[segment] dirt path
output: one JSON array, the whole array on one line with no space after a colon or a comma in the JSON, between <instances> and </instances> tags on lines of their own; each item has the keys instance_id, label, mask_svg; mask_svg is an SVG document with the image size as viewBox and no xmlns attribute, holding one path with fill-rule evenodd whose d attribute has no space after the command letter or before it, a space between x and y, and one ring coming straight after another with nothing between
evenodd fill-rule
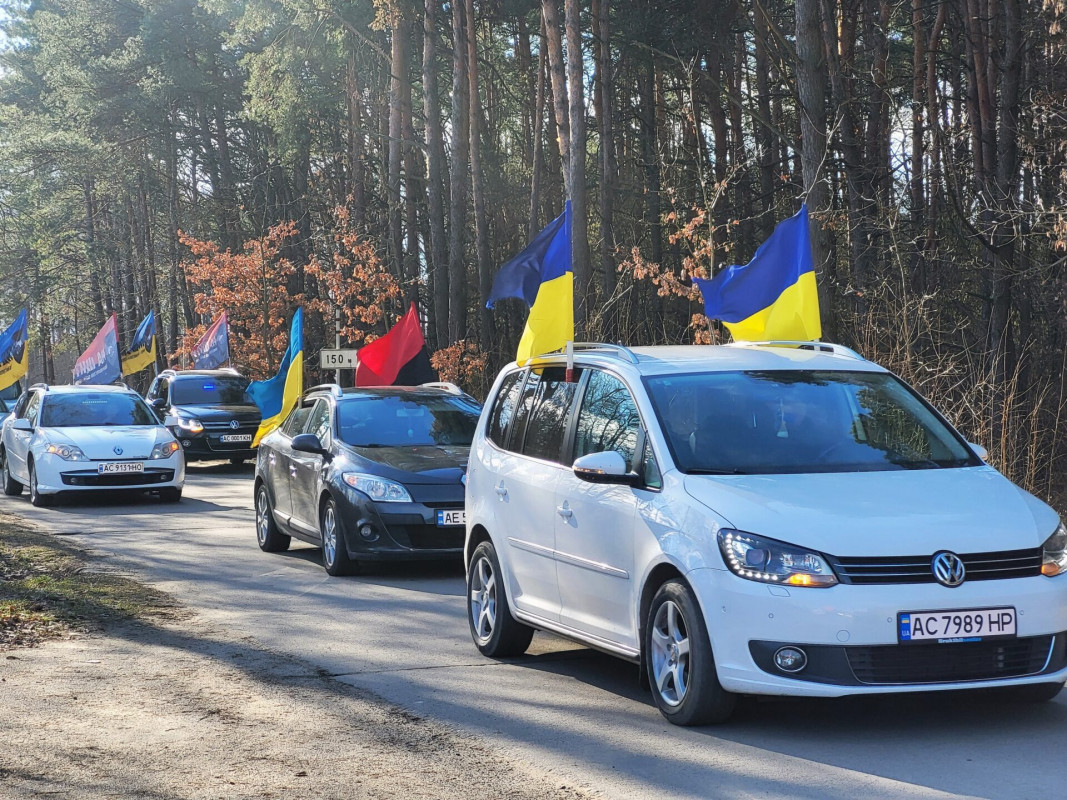
<instances>
[{"instance_id":1,"label":"dirt path","mask_svg":"<svg viewBox=\"0 0 1067 800\"><path fill-rule=\"evenodd\" d=\"M0 797L127 798L438 798L582 798L592 796L553 781L551 775L533 774L484 744L390 706L295 661L237 642L189 618L153 624L131 623L100 634L81 636L0 654Z\"/></svg>"}]
</instances>

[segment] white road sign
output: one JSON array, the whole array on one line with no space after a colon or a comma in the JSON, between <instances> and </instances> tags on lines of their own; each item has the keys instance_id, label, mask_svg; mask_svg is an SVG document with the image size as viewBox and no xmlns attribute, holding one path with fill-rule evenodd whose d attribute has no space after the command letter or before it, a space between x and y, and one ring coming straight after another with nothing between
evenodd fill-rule
<instances>
[{"instance_id":1,"label":"white road sign","mask_svg":"<svg viewBox=\"0 0 1067 800\"><path fill-rule=\"evenodd\" d=\"M341 369L355 369L357 365L357 349L322 349L320 352L320 364L321 368L334 370Z\"/></svg>"}]
</instances>

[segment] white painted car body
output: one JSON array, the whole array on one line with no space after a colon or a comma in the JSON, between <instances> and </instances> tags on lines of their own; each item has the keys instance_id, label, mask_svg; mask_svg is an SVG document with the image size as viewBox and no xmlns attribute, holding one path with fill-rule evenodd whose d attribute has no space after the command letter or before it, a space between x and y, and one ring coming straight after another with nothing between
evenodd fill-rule
<instances>
[{"instance_id":1,"label":"white painted car body","mask_svg":"<svg viewBox=\"0 0 1067 800\"><path fill-rule=\"evenodd\" d=\"M934 582L855 585L843 581L827 588L775 585L742 578L728 567L716 539L722 530L740 530L832 557L932 556L940 551L967 554L1039 549L1059 528L1056 512L977 458L967 467L850 473L686 475L676 467L644 380L651 376L736 371L814 370L886 373L885 369L837 346L824 352L777 346L728 345L577 351L575 366L610 372L630 389L663 481L660 489L587 483L567 466L505 450L486 437L486 426L503 381L517 366L504 367L487 399L471 450L466 497L468 563L477 542L488 535L494 544L513 617L533 627L554 632L637 663L641 659L643 615L666 567L690 584L707 625L721 687L736 693L830 697L853 694L926 691L1057 683L1067 681L1067 575L974 580L952 588ZM829 654L860 647L952 647L898 643L898 614L909 611L978 609L1004 606L1017 609L1017 637L1054 637L1041 671L1019 677L958 681L865 682L858 679L824 680L800 677L757 665L752 643L794 644ZM562 356L535 359L531 366L562 365Z\"/></svg>"},{"instance_id":2,"label":"white painted car body","mask_svg":"<svg viewBox=\"0 0 1067 800\"><path fill-rule=\"evenodd\" d=\"M30 484L30 462L35 467L38 493L44 495L121 490L181 490L185 477L185 461L180 445L167 457L152 458L153 448L177 441L135 392L122 386L32 386L16 407L17 411L4 421L0 434L4 458L11 477L25 486ZM155 422L141 425L77 426L51 427L40 425L41 409L51 398L77 394L125 394L141 405ZM104 477L100 466L109 464L139 465L143 472L125 473L118 477ZM84 455L84 460L67 460L49 449L63 446L77 447ZM36 410L28 416L19 417L18 410L25 410L28 397L34 392L40 396Z\"/></svg>"}]
</instances>

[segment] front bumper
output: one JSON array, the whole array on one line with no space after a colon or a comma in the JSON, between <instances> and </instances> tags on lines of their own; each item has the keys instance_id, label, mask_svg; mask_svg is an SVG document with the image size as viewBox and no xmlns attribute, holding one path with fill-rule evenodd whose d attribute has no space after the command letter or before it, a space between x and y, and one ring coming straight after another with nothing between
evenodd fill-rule
<instances>
[{"instance_id":1,"label":"front bumper","mask_svg":"<svg viewBox=\"0 0 1067 800\"><path fill-rule=\"evenodd\" d=\"M180 452L166 459L143 460L144 471L137 473L117 473L101 474L98 470L99 462L69 462L47 453L35 461L39 492L43 494L114 490L155 490L163 488L182 488L185 478L185 460Z\"/></svg>"},{"instance_id":2,"label":"front bumper","mask_svg":"<svg viewBox=\"0 0 1067 800\"><path fill-rule=\"evenodd\" d=\"M360 492L346 486L340 499L340 509L343 521L349 557L360 560L417 560L459 557L462 553L465 535L465 526L439 527L436 522L437 511L464 509L462 490L441 493L441 499L427 499L422 502L378 504ZM360 530L369 526L371 536L364 536Z\"/></svg>"},{"instance_id":3,"label":"front bumper","mask_svg":"<svg viewBox=\"0 0 1067 800\"><path fill-rule=\"evenodd\" d=\"M976 581L951 589L935 584L857 586L839 585L826 589L790 588L744 580L725 570L707 568L692 571L687 576L703 607L721 684L727 689L738 693L829 697L855 694L980 688L1067 681L1067 579L1038 576L1006 580ZM1011 606L1017 609L1017 638L982 642L988 653L970 643L898 645L897 640L897 613L904 611L967 609ZM809 656L808 666L800 673L788 674L773 666L773 652L785 645L800 646ZM987 665L1008 665L1002 669L988 669Z\"/></svg>"},{"instance_id":4,"label":"front bumper","mask_svg":"<svg viewBox=\"0 0 1067 800\"><path fill-rule=\"evenodd\" d=\"M182 446L187 461L222 460L234 458L249 460L255 460L257 451L249 442L237 443L222 442L222 436L230 433L203 432L196 434L192 434L179 428L171 428L171 432Z\"/></svg>"}]
</instances>

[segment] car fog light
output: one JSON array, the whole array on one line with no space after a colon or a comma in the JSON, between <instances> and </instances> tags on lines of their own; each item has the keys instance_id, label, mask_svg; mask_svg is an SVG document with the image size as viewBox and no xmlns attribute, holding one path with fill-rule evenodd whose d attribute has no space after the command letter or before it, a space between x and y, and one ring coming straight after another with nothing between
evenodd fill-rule
<instances>
[{"instance_id":1,"label":"car fog light","mask_svg":"<svg viewBox=\"0 0 1067 800\"><path fill-rule=\"evenodd\" d=\"M807 657L804 651L796 647L782 647L774 655L774 661L777 667L784 672L795 673L804 669L807 663Z\"/></svg>"},{"instance_id":2,"label":"car fog light","mask_svg":"<svg viewBox=\"0 0 1067 800\"><path fill-rule=\"evenodd\" d=\"M191 445L191 441L189 440L182 440L181 443L183 447L187 448Z\"/></svg>"},{"instance_id":3,"label":"car fog light","mask_svg":"<svg viewBox=\"0 0 1067 800\"><path fill-rule=\"evenodd\" d=\"M364 524L359 529L360 535L368 541L373 541L378 538L372 526L368 524Z\"/></svg>"}]
</instances>

